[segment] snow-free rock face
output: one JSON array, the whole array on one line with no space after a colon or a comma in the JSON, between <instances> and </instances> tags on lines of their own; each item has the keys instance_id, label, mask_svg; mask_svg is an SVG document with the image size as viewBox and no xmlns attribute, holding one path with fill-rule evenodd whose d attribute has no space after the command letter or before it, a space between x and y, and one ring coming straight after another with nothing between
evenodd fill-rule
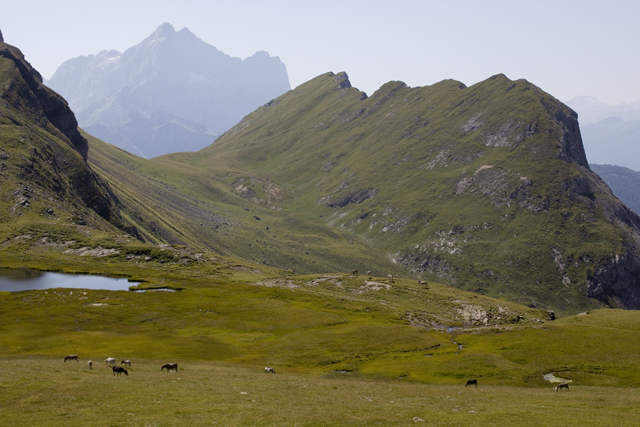
<instances>
[{"instance_id":1,"label":"snow-free rock face","mask_svg":"<svg viewBox=\"0 0 640 427\"><path fill-rule=\"evenodd\" d=\"M91 168L87 163L88 143L79 131L75 116L62 97L42 84L42 77L24 58L20 50L0 41L0 122L2 129L0 133L0 146L3 162L0 166L3 182L8 184L1 187L0 199L4 201L15 199L18 203L8 209L11 216L21 216L23 209L41 208L45 215L52 216L59 210L72 212L79 222L86 222L85 216L96 214L120 228L125 227L116 207L117 200L109 188Z\"/></svg>"},{"instance_id":2,"label":"snow-free rock face","mask_svg":"<svg viewBox=\"0 0 640 427\"><path fill-rule=\"evenodd\" d=\"M286 67L277 57L271 57L267 52L258 52L246 59L232 58L199 39L185 27L177 33L170 24L165 23L146 39L122 53L113 50L69 60L60 66L49 82L50 86L65 97L76 114L82 128L109 142L142 156L151 157L172 152L197 150L213 142L217 135L225 131L258 107L290 89ZM177 137L169 144L157 142L168 139L161 135L165 126Z\"/></svg>"}]
</instances>

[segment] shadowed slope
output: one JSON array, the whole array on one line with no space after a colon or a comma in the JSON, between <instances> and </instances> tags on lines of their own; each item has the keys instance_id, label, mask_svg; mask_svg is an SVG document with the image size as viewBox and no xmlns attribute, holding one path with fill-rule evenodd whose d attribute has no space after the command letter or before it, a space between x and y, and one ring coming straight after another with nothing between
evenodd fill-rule
<instances>
[{"instance_id":1,"label":"shadowed slope","mask_svg":"<svg viewBox=\"0 0 640 427\"><path fill-rule=\"evenodd\" d=\"M96 214L118 227L124 226L116 208L117 201L109 189L94 173L86 162L88 147L86 139L80 135L75 118L67 104L59 95L42 85L42 77L25 60L21 52L15 47L0 42L0 155L3 163L0 169L5 184L2 188L2 200L6 207L0 216L18 217L31 212L47 217L57 216L60 210L72 214L79 222L92 222L101 227L105 226Z\"/></svg>"}]
</instances>

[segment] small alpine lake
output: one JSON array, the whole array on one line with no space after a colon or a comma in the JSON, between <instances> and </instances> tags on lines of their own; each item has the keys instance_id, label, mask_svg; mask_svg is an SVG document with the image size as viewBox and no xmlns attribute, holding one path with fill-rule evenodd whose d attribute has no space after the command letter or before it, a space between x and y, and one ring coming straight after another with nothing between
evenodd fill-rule
<instances>
[{"instance_id":1,"label":"small alpine lake","mask_svg":"<svg viewBox=\"0 0 640 427\"><path fill-rule=\"evenodd\" d=\"M141 282L131 282L125 278L116 278L94 275L53 273L30 269L16 269L0 268L0 291L16 292L32 290L59 288L88 289L118 291L128 291L130 287L138 285Z\"/></svg>"}]
</instances>

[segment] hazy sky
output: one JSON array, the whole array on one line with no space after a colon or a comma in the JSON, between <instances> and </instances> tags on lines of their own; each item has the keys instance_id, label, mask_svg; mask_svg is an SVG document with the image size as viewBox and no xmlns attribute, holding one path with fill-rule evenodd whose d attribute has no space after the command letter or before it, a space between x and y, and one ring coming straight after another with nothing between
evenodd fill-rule
<instances>
[{"instance_id":1,"label":"hazy sky","mask_svg":"<svg viewBox=\"0 0 640 427\"><path fill-rule=\"evenodd\" d=\"M401 80L411 86L426 86L451 77L469 86L500 72L513 80L525 78L564 102L578 95L588 95L610 104L628 103L640 101L640 0L294 0L21 0L0 0L0 28L6 42L20 48L30 63L48 79L65 60L82 55L95 54L104 49L125 50L146 38L162 23L169 22L177 30L186 27L198 37L229 55L243 59L261 49L277 56L286 64L292 88L326 71L347 71L353 85L370 94L390 80Z\"/></svg>"}]
</instances>

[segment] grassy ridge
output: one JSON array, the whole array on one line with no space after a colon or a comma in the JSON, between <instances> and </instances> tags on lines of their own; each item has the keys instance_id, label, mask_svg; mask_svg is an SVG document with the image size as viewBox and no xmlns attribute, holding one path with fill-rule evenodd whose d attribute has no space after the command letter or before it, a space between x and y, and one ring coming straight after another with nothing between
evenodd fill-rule
<instances>
[{"instance_id":1,"label":"grassy ridge","mask_svg":"<svg viewBox=\"0 0 640 427\"><path fill-rule=\"evenodd\" d=\"M292 215L357 236L412 274L496 297L507 298L527 305L548 307L559 312L574 313L616 302L612 300L595 301L584 298L584 290L598 268L608 263L612 254L623 255L626 231L611 224L609 208L617 203L597 176L589 171L571 110L527 81L511 81L500 74L468 88L456 81L444 81L428 87L410 88L399 82L389 82L365 100L357 89L339 87L346 75L329 73L319 76L256 111L201 152L173 154L157 160L193 165L219 177L230 171L241 176L250 174L256 178L255 192L260 193L261 182L272 182L288 195L280 204Z\"/></svg>"}]
</instances>

